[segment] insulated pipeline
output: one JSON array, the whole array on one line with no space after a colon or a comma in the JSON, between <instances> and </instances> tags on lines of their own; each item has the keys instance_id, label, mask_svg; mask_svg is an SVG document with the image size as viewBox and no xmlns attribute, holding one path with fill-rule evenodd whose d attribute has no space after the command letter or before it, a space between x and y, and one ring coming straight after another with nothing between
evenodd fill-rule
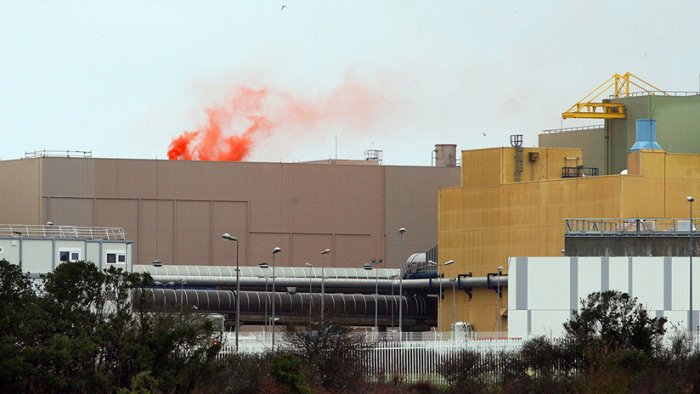
<instances>
[{"instance_id":1,"label":"insulated pipeline","mask_svg":"<svg viewBox=\"0 0 700 394\"><path fill-rule=\"evenodd\" d=\"M134 295L134 308L157 311L168 309L179 310L179 306L184 304L195 308L199 311L226 314L235 313L236 307L235 292L224 290L163 289L157 288L137 290ZM281 292L273 293L242 291L240 306L242 318L247 314L261 315L270 310L274 301L277 315L308 316L310 311L318 310L322 298L321 294L295 293ZM435 317L437 312L437 301L434 297L377 295L377 314L385 318L397 314L399 301L403 302L404 316L420 318L428 316ZM374 317L375 313L375 296L358 294L325 294L325 307L332 315Z\"/></svg>"}]
</instances>

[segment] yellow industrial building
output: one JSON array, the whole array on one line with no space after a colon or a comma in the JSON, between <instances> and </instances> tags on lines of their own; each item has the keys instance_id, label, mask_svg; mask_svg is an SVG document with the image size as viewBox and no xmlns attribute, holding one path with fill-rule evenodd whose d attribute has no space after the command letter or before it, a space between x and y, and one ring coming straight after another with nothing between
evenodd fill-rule
<instances>
[{"instance_id":1,"label":"yellow industrial building","mask_svg":"<svg viewBox=\"0 0 700 394\"><path fill-rule=\"evenodd\" d=\"M700 155L668 153L662 150L639 150L628 153L626 174L587 177L581 149L505 147L462 151L461 186L439 189L439 262L454 260L455 264L442 268L446 278L454 278L459 274L472 273L476 278L498 273L498 267L502 266L504 275L508 273L508 257L560 256L564 249L565 218L688 218L689 208L686 196L700 196ZM497 290L485 288L472 288L470 297L465 291L457 290L455 321L468 321L476 332L496 332L499 328L502 336L507 332L507 289L503 289L500 312ZM449 288L442 307L446 323L452 320L452 295Z\"/></svg>"}]
</instances>

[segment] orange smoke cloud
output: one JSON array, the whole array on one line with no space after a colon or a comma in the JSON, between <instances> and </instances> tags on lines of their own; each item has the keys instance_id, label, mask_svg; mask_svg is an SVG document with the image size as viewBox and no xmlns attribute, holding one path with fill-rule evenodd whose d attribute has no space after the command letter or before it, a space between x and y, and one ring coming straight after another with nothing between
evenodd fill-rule
<instances>
[{"instance_id":1,"label":"orange smoke cloud","mask_svg":"<svg viewBox=\"0 0 700 394\"><path fill-rule=\"evenodd\" d=\"M248 156L257 136L269 132L272 128L272 123L264 116L254 114L262 109L262 102L266 94L265 90L254 90L247 88L239 88L226 107L207 109L208 125L197 130L190 132L185 132L172 140L168 152L168 157L172 160L241 161ZM241 134L225 135L222 130L227 130L235 127L233 123L242 121L248 124Z\"/></svg>"},{"instance_id":2,"label":"orange smoke cloud","mask_svg":"<svg viewBox=\"0 0 700 394\"><path fill-rule=\"evenodd\" d=\"M268 137L275 131L283 129L286 133L310 130L322 122L346 123L355 128L364 128L375 119L380 107L381 96L367 86L350 81L347 82L332 92L326 98L314 100L296 98L288 92L274 90L267 88L256 90L246 87L238 87L224 105L206 109L208 124L194 131L186 131L171 141L168 152L169 160L196 160L239 161L247 159L258 141Z\"/></svg>"}]
</instances>

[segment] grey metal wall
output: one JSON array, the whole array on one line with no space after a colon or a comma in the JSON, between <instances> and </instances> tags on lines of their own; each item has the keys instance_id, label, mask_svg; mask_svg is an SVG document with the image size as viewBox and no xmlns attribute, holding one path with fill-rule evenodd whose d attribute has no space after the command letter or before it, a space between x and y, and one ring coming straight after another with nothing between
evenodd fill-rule
<instances>
[{"instance_id":1,"label":"grey metal wall","mask_svg":"<svg viewBox=\"0 0 700 394\"><path fill-rule=\"evenodd\" d=\"M657 122L657 141L666 152L673 153L700 153L700 139L696 138L700 131L700 95L686 96L645 95L608 100L610 102L625 104L626 118L605 120L605 130L573 131L539 135L539 145L543 147L556 147L579 148L583 149L584 165L600 168L602 174L618 174L627 167L627 154L636 140L636 120L654 118Z\"/></svg>"},{"instance_id":2,"label":"grey metal wall","mask_svg":"<svg viewBox=\"0 0 700 394\"><path fill-rule=\"evenodd\" d=\"M595 167L599 169L601 174L606 173L607 166L606 163L606 146L605 129L595 129L591 130L575 130L558 133L540 134L538 140L540 147L564 148L581 148L583 153L582 163L587 167Z\"/></svg>"},{"instance_id":3,"label":"grey metal wall","mask_svg":"<svg viewBox=\"0 0 700 394\"><path fill-rule=\"evenodd\" d=\"M214 162L65 158L41 158L2 163L2 185L18 182L22 187L22 197L0 201L1 212L13 212L7 215L0 213L0 222L42 224L48 221L58 224L123 227L128 238L135 241L134 263L148 264L156 258L167 264L187 265L235 265L236 243L221 239L221 234L227 232L239 238L241 265L271 262L273 248L279 245L284 251L276 256L278 266L303 266L307 261L320 268L322 261L320 251L328 247L333 250L325 259L326 266L359 267L372 258L385 258L386 267L399 267L399 227L410 230L404 237L404 257L437 245L437 187L459 185L459 168L405 167L284 163ZM6 176L5 169L11 167L18 173L37 174L23 178Z\"/></svg>"}]
</instances>

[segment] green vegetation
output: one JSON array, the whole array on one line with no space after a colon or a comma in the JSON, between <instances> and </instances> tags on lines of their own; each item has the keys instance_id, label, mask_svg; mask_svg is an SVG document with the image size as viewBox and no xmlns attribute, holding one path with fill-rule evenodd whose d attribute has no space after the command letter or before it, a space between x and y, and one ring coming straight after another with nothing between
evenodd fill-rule
<instances>
[{"instance_id":1,"label":"green vegetation","mask_svg":"<svg viewBox=\"0 0 700 394\"><path fill-rule=\"evenodd\" d=\"M148 288L151 278L147 275L131 274L112 268L101 272L93 263L65 263L39 281L32 280L17 267L2 260L0 264L0 393L139 393L241 393L374 393L387 394L410 393L633 393L700 392L700 352L695 342L683 331L666 337L666 342L662 345L666 321L650 317L638 301L626 294L612 291L592 294L582 301L582 306L565 325L566 337L556 342L542 337L527 341L519 351L489 353L461 350L457 357L447 358L437 369L449 384L443 388L427 383L405 384L398 374L394 380L373 382L365 366L368 347L347 328L334 325L330 319L312 322L309 327L291 327L285 335L285 345L275 354L237 354L220 358L220 338L214 323L191 310L132 310L134 305L146 305L151 294ZM144 298L132 305L131 295L134 290L137 297Z\"/></svg>"},{"instance_id":2,"label":"green vegetation","mask_svg":"<svg viewBox=\"0 0 700 394\"><path fill-rule=\"evenodd\" d=\"M61 264L36 285L15 266L3 260L0 264L0 392L52 393L173 392L191 392L206 384L207 378L217 374L222 367L214 361L221 345L208 346L219 335L210 320L197 318L192 313L148 313L142 310L131 311L130 290L142 287L150 282L150 276L126 273L113 267L101 273L94 264L85 262ZM141 292L142 297L149 297L149 292Z\"/></svg>"}]
</instances>

